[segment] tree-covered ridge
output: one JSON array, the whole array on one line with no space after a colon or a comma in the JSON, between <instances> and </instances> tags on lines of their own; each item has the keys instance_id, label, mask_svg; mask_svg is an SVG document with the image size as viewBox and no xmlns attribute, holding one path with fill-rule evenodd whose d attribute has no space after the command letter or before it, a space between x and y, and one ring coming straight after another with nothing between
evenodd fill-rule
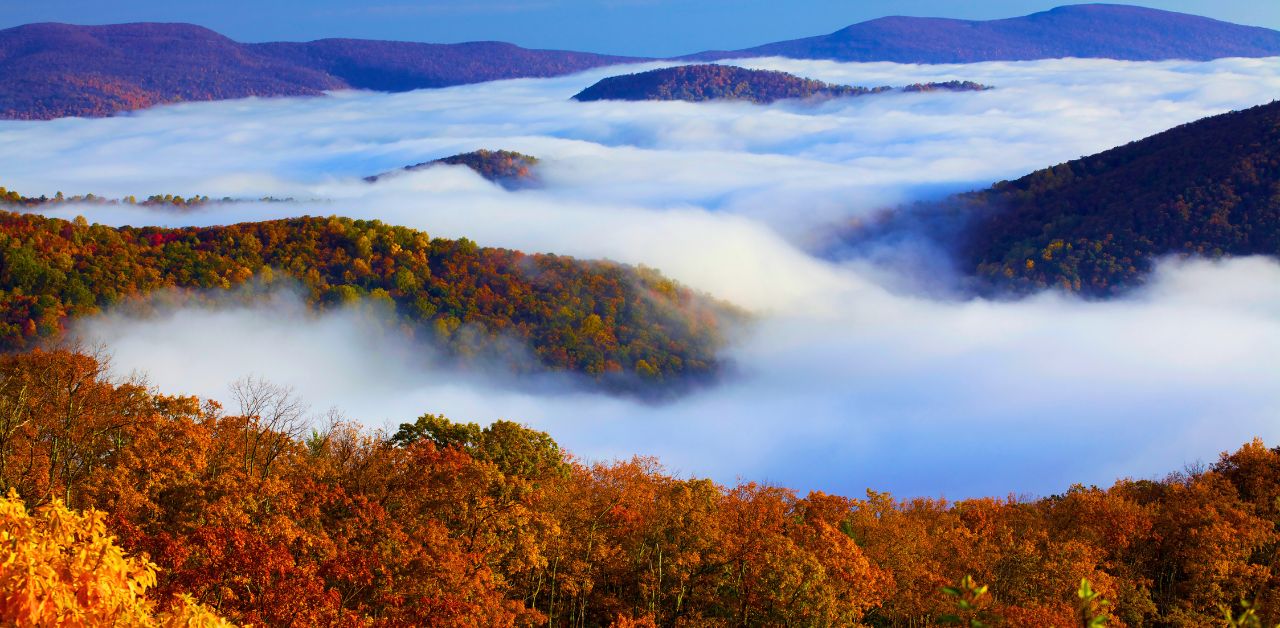
<instances>
[{"instance_id":1,"label":"tree-covered ridge","mask_svg":"<svg viewBox=\"0 0 1280 628\"><path fill-rule=\"evenodd\" d=\"M1227 255L1280 255L1280 101L1262 106L1203 119L1112 150L1048 168L956 200L975 218L964 239L959 259L967 270L1003 289L1026 291L1052 287L1104 297L1141 284L1155 257L1174 253L1216 257Z\"/></svg>"},{"instance_id":2,"label":"tree-covered ridge","mask_svg":"<svg viewBox=\"0 0 1280 628\"><path fill-rule=\"evenodd\" d=\"M762 104L788 99L822 99L883 93L895 90L891 86L868 87L831 84L778 71L760 70L714 64L680 66L606 78L575 95L573 99L580 101L621 100L634 101L653 100L698 102L712 100L739 100ZM993 88L975 82L954 80L946 82L913 84L900 89L905 92L950 91L981 91Z\"/></svg>"},{"instance_id":3,"label":"tree-covered ridge","mask_svg":"<svg viewBox=\"0 0 1280 628\"><path fill-rule=\"evenodd\" d=\"M1213 258L1242 255L1280 256L1280 101L1240 111L1207 118L1098 154L1040 170L1014 181L1002 181L985 190L895 208L855 220L840 231L828 253L837 257L926 239L953 257L966 290L981 294L1024 294L1051 288L1098 298L1113 296L1143 285L1159 256L1192 255Z\"/></svg>"},{"instance_id":4,"label":"tree-covered ridge","mask_svg":"<svg viewBox=\"0 0 1280 628\"><path fill-rule=\"evenodd\" d=\"M537 176L534 170L539 162L538 158L514 151L481 149L474 151L450 156L405 167L400 171L416 171L439 165L459 165L468 167L484 178L510 189L532 186L537 184ZM396 174L396 171L374 176L366 177L366 181L375 182L383 178Z\"/></svg>"},{"instance_id":5,"label":"tree-covered ridge","mask_svg":"<svg viewBox=\"0 0 1280 628\"><path fill-rule=\"evenodd\" d=\"M264 626L937 626L953 614L994 626L1082 626L1082 607L1114 627L1223 625L1224 609L1248 600L1270 626L1280 618L1280 451L1255 440L1206 468L1152 480L1120 480L1109 488L1075 486L1061 494L1039 499L897 499L879 492L847 497L746 483L730 486L668 473L652 458L589 464L571 458L547 435L504 420L483 428L427 414L390 435L339 422L307 423L305 405L286 390L250 379L235 384L232 408L159 394L138 383L107 381L101 364L85 354L33 352L0 357L0 493L14 490L30 509L61 501L73 508L106 511L105 528L130 555L144 554L159 568L146 596L164 605L183 593L233 622Z\"/></svg>"},{"instance_id":6,"label":"tree-covered ridge","mask_svg":"<svg viewBox=\"0 0 1280 628\"><path fill-rule=\"evenodd\" d=\"M694 102L713 100L742 100L763 104L785 99L828 98L860 95L888 91L889 87L869 88L830 84L777 71L759 70L714 64L680 66L606 78L576 94L573 98L579 101L622 100L680 100Z\"/></svg>"},{"instance_id":7,"label":"tree-covered ridge","mask_svg":"<svg viewBox=\"0 0 1280 628\"><path fill-rule=\"evenodd\" d=\"M214 202L225 204L247 202L269 203L292 202L293 198L281 198L269 196L253 199L226 197L219 199L211 199L208 195L195 194L185 197L180 194L153 194L142 199L130 194L119 198L106 197L92 193L72 195L68 196L59 191L53 196L42 195L38 197L29 197L0 185L0 209L12 206L25 208L71 204L82 205L135 205L149 207L161 206L165 207L186 208L201 206Z\"/></svg>"},{"instance_id":8,"label":"tree-covered ridge","mask_svg":"<svg viewBox=\"0 0 1280 628\"><path fill-rule=\"evenodd\" d=\"M909 84L901 88L902 91L910 93L917 92L929 92L940 91L951 92L974 91L985 91L995 89L990 86L976 82L967 80L950 80L952 81L920 83Z\"/></svg>"},{"instance_id":9,"label":"tree-covered ridge","mask_svg":"<svg viewBox=\"0 0 1280 628\"><path fill-rule=\"evenodd\" d=\"M721 366L716 356L727 324L740 316L732 308L691 292L649 269L478 246L469 240L434 239L422 232L372 221L309 217L208 228L114 228L4 211L0 216L0 348L23 349L60 334L69 318L94 314L106 307L168 288L223 290L256 282L272 283L286 277L300 283L311 306L334 307L359 301L379 303L402 319L408 332L440 344L462 359L497 348L490 340L502 336L527 344L540 368L584 373L611 385L658 390L643 383L685 383L713 375Z\"/></svg>"},{"instance_id":10,"label":"tree-covered ridge","mask_svg":"<svg viewBox=\"0 0 1280 628\"><path fill-rule=\"evenodd\" d=\"M210 203L211 199L206 195L194 195L187 197L172 194L152 195L139 201L135 196L127 196L118 199L105 197L90 193L79 195L66 196L62 192L58 192L52 197L45 195L38 197L28 197L16 191L0 186L0 208L7 206L32 207L68 204L136 205L147 206L193 207ZM236 202L231 197L225 197L219 202ZM279 199L263 198L262 202L275 201Z\"/></svg>"}]
</instances>

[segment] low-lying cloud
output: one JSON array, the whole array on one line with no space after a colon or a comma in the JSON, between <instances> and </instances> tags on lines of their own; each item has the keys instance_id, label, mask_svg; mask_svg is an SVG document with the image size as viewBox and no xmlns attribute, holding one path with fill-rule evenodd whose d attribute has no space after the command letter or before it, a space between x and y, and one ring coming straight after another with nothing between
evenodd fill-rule
<instances>
[{"instance_id":1,"label":"low-lying cloud","mask_svg":"<svg viewBox=\"0 0 1280 628\"><path fill-rule=\"evenodd\" d=\"M574 103L567 97L611 71L390 95L349 93L326 98L180 105L112 119L0 124L0 183L27 193L176 194L327 199L313 202L213 205L191 211L119 206L64 207L52 213L112 224L216 224L310 213L369 217L490 245L641 263L761 314L753 332L730 351L742 372L724 385L658 407L554 386L538 392L449 375L448 369L404 358L404 346L340 314L311 316L281 305L167 311L157 317L108 316L80 328L112 349L118 369L144 368L164 390L224 397L227 383L250 372L298 388L316 407L335 405L371 425L389 427L427 411L478 422L510 417L548 430L571 450L590 459L655 453L676 470L731 481L738 477L853 494L868 486L908 494L1052 493L1069 485L1172 470L1257 435L1279 439L1280 268L1272 260L1166 261L1147 289L1118 301L1092 304L1049 294L1020 302L938 301L902 288L869 263L835 263L810 254L805 244L826 225L895 203L968 189L1113 146L1214 113L1269 102L1280 90L1280 66L1275 59L1150 63L1072 60L944 66L853 64L765 59L745 64L868 86L966 78L996 86L991 92L894 94L810 104ZM475 148L509 148L542 157L544 189L508 192L461 168L434 168L367 185L359 177Z\"/></svg>"},{"instance_id":2,"label":"low-lying cloud","mask_svg":"<svg viewBox=\"0 0 1280 628\"><path fill-rule=\"evenodd\" d=\"M1105 483L1118 476L1157 474L1237 445L1250 437L1280 438L1275 356L1280 349L1280 265L1267 259L1166 263L1150 287L1127 300L1090 304L1049 295L1016 303L940 303L892 295L849 277L831 297L829 311L792 311L763 318L753 335L731 352L742 371L724 385L657 406L557 386L537 392L459 375L417 359L395 335L379 334L367 319L340 313L312 316L290 307L179 309L146 319L109 316L83 326L90 340L107 342L120 369L145 369L161 390L222 397L230 380L249 373L290 385L317 405L336 405L352 417L387 430L426 411L471 420L516 419L547 430L571 450L593 459L653 453L677 470L731 481L740 477L857 495L865 486L910 494L968 494L1057 491L1076 481Z\"/></svg>"}]
</instances>

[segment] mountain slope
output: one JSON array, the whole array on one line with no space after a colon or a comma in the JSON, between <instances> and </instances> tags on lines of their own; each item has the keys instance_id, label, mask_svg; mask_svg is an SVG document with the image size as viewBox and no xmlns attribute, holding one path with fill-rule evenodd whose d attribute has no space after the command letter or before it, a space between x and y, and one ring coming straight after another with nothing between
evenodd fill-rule
<instances>
[{"instance_id":1,"label":"mountain slope","mask_svg":"<svg viewBox=\"0 0 1280 628\"><path fill-rule=\"evenodd\" d=\"M714 375L720 366L716 356L726 323L739 317L737 310L683 288L650 270L611 263L480 247L467 240L430 239L425 233L372 221L310 217L204 228L117 228L0 211L0 350L21 350L59 336L69 319L86 316L166 290L180 290L195 299L234 288L273 283L286 276L301 286L305 300L316 308L336 308L363 303L396 316L405 333L424 338L464 363L477 360L501 363L519 359L509 341L527 347L532 364L511 364L514 369L567 371L587 375L612 388L653 394L660 384L688 384Z\"/></svg>"},{"instance_id":2,"label":"mountain slope","mask_svg":"<svg viewBox=\"0 0 1280 628\"><path fill-rule=\"evenodd\" d=\"M165 103L263 96L310 96L329 90L354 88L393 91L439 87L510 78L554 76L641 59L563 51L530 50L499 42L436 44L347 39L253 44L241 44L200 26L150 23L89 26L44 23L0 30L0 119L47 119L69 116L103 116ZM957 63L993 60L1024 60L1072 56L1141 60L1182 58L1201 60L1233 56L1254 57L1280 55L1280 32L1172 12L1120 5L1073 5L1023 17L982 22L933 18L889 17L853 25L829 35L775 43L739 51L712 51L686 57L701 60L756 56L918 63Z\"/></svg>"},{"instance_id":3,"label":"mountain slope","mask_svg":"<svg viewBox=\"0 0 1280 628\"><path fill-rule=\"evenodd\" d=\"M892 209L838 230L826 253L834 257L883 258L886 251L906 252L904 257L890 257L895 268L910 270L909 278L923 286L953 288L956 278L964 290L993 295L1026 294L1051 288L1103 299L1143 285L1159 256L1190 255L1212 258L1253 255L1280 256L1280 100L1270 104L1202 119L1098 154L1039 170L1013 181L1002 181L987 189Z\"/></svg>"},{"instance_id":4,"label":"mountain slope","mask_svg":"<svg viewBox=\"0 0 1280 628\"><path fill-rule=\"evenodd\" d=\"M714 100L743 100L763 104L783 99L822 98L863 95L892 89L888 87L869 88L830 84L777 71L755 70L731 66L704 64L665 68L638 73L605 78L575 95L572 99L585 102L604 100L681 100L691 102Z\"/></svg>"},{"instance_id":5,"label":"mountain slope","mask_svg":"<svg viewBox=\"0 0 1280 628\"><path fill-rule=\"evenodd\" d=\"M896 89L889 86L866 87L831 84L778 71L759 70L712 64L700 64L666 68L605 78L575 95L572 99L585 102L607 100L642 101L646 100L700 102L714 100L736 100L764 104L786 99L823 99L884 93ZM983 91L993 88L971 81L955 81L918 83L899 88L904 92L963 91Z\"/></svg>"},{"instance_id":6,"label":"mountain slope","mask_svg":"<svg viewBox=\"0 0 1280 628\"><path fill-rule=\"evenodd\" d=\"M400 91L448 86L514 78L560 76L604 65L636 61L631 58L565 51L531 50L501 42L474 42L455 44L442 44L350 39L328 39L303 43L285 42L244 45L246 49L262 56L321 72L352 88L385 91Z\"/></svg>"},{"instance_id":7,"label":"mountain slope","mask_svg":"<svg viewBox=\"0 0 1280 628\"><path fill-rule=\"evenodd\" d=\"M959 258L964 269L994 284L1021 291L1053 286L1103 296L1140 284L1154 257L1169 254L1192 254L1212 257L1257 254L1280 256L1280 101L1262 106L1203 119L1115 149L1032 173L1015 181L998 183L988 190L960 197L956 201L976 214L964 237Z\"/></svg>"},{"instance_id":8,"label":"mountain slope","mask_svg":"<svg viewBox=\"0 0 1280 628\"><path fill-rule=\"evenodd\" d=\"M537 186L539 182L538 176L534 171L540 160L532 156L513 151L480 149L476 151L458 154L413 165L377 175L365 177L365 181L374 182L404 172L411 172L442 165L466 166L484 178L509 189L517 189ZM0 200L2 200L4 188L0 188Z\"/></svg>"},{"instance_id":9,"label":"mountain slope","mask_svg":"<svg viewBox=\"0 0 1280 628\"><path fill-rule=\"evenodd\" d=\"M102 116L168 102L285 95L315 95L345 86L341 81L312 69L254 54L232 40L198 26L178 24L129 24L110 26L74 26L62 24L35 24L0 31L0 118L45 119L67 116Z\"/></svg>"},{"instance_id":10,"label":"mountain slope","mask_svg":"<svg viewBox=\"0 0 1280 628\"><path fill-rule=\"evenodd\" d=\"M827 35L773 43L738 51L711 51L689 56L693 59L704 60L766 56L847 61L888 61L904 63L964 63L984 61L1023 60L1069 57L1144 60L1180 59L1203 60L1227 57L1263 57L1280 55L1280 32L1263 28L1238 25L1192 15L1125 5L1085 4L1066 6L1017 18L983 21L894 16L859 23Z\"/></svg>"},{"instance_id":11,"label":"mountain slope","mask_svg":"<svg viewBox=\"0 0 1280 628\"><path fill-rule=\"evenodd\" d=\"M554 76L631 60L626 58L573 52L528 50L508 44L488 42L444 45L364 40L325 40L303 43L241 44L200 26L143 23L102 26L76 26L64 24L33 24L0 31L0 119L47 119L69 116L100 116L172 102L215 100L256 96L310 96L333 90L354 88L394 91L447 86L510 78Z\"/></svg>"}]
</instances>

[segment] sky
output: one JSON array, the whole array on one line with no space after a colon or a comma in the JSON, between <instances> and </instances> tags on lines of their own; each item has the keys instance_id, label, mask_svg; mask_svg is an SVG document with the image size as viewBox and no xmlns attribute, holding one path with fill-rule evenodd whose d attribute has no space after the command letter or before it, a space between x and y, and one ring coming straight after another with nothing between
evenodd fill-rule
<instances>
[{"instance_id":1,"label":"sky","mask_svg":"<svg viewBox=\"0 0 1280 628\"><path fill-rule=\"evenodd\" d=\"M781 40L825 34L859 21L894 15L990 19L1019 16L1072 2L1068 0L723 0L220 0L5 0L0 3L0 28L44 21L96 24L142 21L185 22L200 24L245 42L349 37L449 43L480 40L507 41L528 47L565 49L635 56L673 56L711 49L738 49ZM1280 29L1280 3L1273 0L1144 0L1132 4L1196 14L1234 22Z\"/></svg>"},{"instance_id":2,"label":"sky","mask_svg":"<svg viewBox=\"0 0 1280 628\"><path fill-rule=\"evenodd\" d=\"M29 194L184 195L296 198L300 202L214 204L194 210L96 205L45 209L58 216L111 224L205 225L310 214L372 218L487 245L640 264L753 312L754 322L724 350L736 367L717 385L657 406L545 380L534 389L491 374L460 376L425 346L410 346L359 312L308 313L286 290L259 304L160 307L152 317L121 309L77 323L76 334L111 351L118 372L142 371L163 392L225 399L228 384L249 374L291 387L320 411L331 406L370 428L392 428L427 412L483 423L506 417L547 431L571 452L590 461L656 455L674 472L734 483L738 478L857 496L867 487L903 495L1052 495L1076 483L1107 485L1119 477L1158 477L1258 437L1280 443L1280 264L1273 259L1165 260L1148 288L1116 300L1092 303L1049 293L1018 301L989 301L922 289L914 270L930 259L929 248L902 247L905 257L831 258L812 246L814 237L887 206L975 188L1143 137L1205 116L1268 102L1280 91L1280 65L1273 59L1229 59L1205 63L1066 60L929 66L760 59L743 64L846 84L889 85L974 79L997 89L967 93L884 94L814 103L575 102L569 96L621 68L599 68L574 76L506 81L396 94L344 92L321 98L252 99L161 107L111 118L0 122L0 168L8 185ZM514 191L489 183L464 167L436 167L366 183L361 177L477 148L511 149L539 156L543 188Z\"/></svg>"}]
</instances>

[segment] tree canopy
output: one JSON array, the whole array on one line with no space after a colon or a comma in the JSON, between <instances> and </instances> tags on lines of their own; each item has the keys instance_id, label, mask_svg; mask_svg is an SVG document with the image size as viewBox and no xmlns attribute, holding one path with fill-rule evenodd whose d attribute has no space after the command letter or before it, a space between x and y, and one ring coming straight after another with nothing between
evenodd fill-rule
<instances>
[{"instance_id":1,"label":"tree canopy","mask_svg":"<svg viewBox=\"0 0 1280 628\"><path fill-rule=\"evenodd\" d=\"M55 540L0 544L0 565L33 565L0 573L0 578L49 578L73 587L85 581L56 566L79 556L52 547L97 548L110 554L109 566L84 572L122 603L95 602L73 612L118 612L144 618L198 604L233 622L259 625L640 626L931 626L951 616L988 625L1067 626L1102 617L1109 626L1214 626L1229 611L1274 623L1280 620L1280 451L1254 440L1207 468L1152 480L1120 480L1108 489L1082 485L1045 498L897 499L883 492L847 497L744 482L733 486L672 474L651 458L587 463L566 453L546 434L505 420L485 427L426 414L389 435L340 421L308 421L289 391L253 379L237 384L234 407L159 393L136 382L111 380L93 356L37 351L0 357L0 490L16 496L0 503L0 533ZM31 606L0 605L0 612L27 612Z\"/></svg>"}]
</instances>

